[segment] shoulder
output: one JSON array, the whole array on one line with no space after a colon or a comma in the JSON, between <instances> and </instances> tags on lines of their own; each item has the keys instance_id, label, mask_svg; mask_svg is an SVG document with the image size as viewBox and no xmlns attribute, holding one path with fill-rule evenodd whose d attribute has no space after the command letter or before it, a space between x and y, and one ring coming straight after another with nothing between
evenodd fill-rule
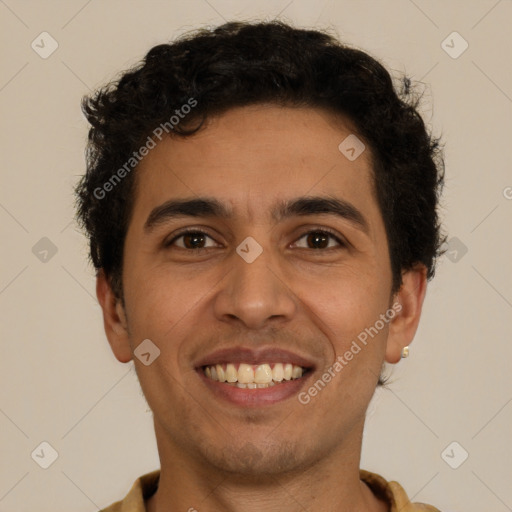
<instances>
[{"instance_id":1,"label":"shoulder","mask_svg":"<svg viewBox=\"0 0 512 512\"><path fill-rule=\"evenodd\" d=\"M155 492L158 485L160 470L156 470L145 474L136 479L125 498L112 504L106 508L100 510L100 512L146 512L145 501Z\"/></svg>"},{"instance_id":2,"label":"shoulder","mask_svg":"<svg viewBox=\"0 0 512 512\"><path fill-rule=\"evenodd\" d=\"M365 482L376 496L389 504L390 508L390 512L442 512L434 506L422 503L410 501L403 487L396 481L388 481L381 475L360 469L360 479Z\"/></svg>"}]
</instances>

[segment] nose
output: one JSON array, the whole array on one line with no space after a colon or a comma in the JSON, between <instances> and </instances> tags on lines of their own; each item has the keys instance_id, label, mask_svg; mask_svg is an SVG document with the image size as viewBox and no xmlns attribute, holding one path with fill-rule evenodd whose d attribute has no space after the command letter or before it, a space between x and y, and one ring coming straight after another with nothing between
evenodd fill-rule
<instances>
[{"instance_id":1,"label":"nose","mask_svg":"<svg viewBox=\"0 0 512 512\"><path fill-rule=\"evenodd\" d=\"M215 298L214 310L217 318L222 321L243 323L246 328L255 330L265 328L268 323L285 322L291 319L296 312L298 301L289 284L281 274L276 258L272 258L270 250L265 249L255 260L249 263L235 251L230 262L231 268L221 284L221 288Z\"/></svg>"}]
</instances>

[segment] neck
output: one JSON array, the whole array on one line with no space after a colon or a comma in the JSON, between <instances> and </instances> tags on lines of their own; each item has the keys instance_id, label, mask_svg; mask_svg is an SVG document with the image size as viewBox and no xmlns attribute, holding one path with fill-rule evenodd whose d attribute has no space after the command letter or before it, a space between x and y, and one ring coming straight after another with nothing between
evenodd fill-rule
<instances>
[{"instance_id":1,"label":"neck","mask_svg":"<svg viewBox=\"0 0 512 512\"><path fill-rule=\"evenodd\" d=\"M339 512L389 512L389 506L375 497L367 485L359 479L359 466L363 424L329 457L307 467L302 467L293 472L277 475L255 476L234 474L211 467L205 462L196 460L190 454L184 453L170 441L156 421L155 428L161 465L160 479L157 491L146 503L147 512L169 512L172 503L172 510L211 512L222 510L226 512L268 512L278 510L285 512L295 512L305 510L335 510Z\"/></svg>"}]
</instances>

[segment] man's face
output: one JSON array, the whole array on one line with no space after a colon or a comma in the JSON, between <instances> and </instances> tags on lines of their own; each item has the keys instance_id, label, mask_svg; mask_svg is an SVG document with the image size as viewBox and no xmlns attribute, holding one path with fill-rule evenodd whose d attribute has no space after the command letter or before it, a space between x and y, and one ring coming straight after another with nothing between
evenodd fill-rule
<instances>
[{"instance_id":1,"label":"man's face","mask_svg":"<svg viewBox=\"0 0 512 512\"><path fill-rule=\"evenodd\" d=\"M372 187L369 147L352 162L337 147L352 132L320 110L283 108L263 105L235 109L211 121L207 127L192 137L162 140L138 166L134 205L125 243L123 279L128 340L132 351L147 338L160 349L160 356L147 367L134 357L141 386L159 427L175 451L208 465L240 473L277 472L301 468L337 453L341 443L360 428L379 375L386 348L387 324L339 370L331 370L336 358L344 355L365 328L372 327L391 306L391 273L385 229ZM294 363L307 369L303 377L269 385L243 388L205 376L205 367L220 364L233 381L233 364L237 380L252 381L251 368L263 382L273 370L278 381L282 365ZM225 217L198 210L192 215L171 215L160 207L170 201L199 200L217 201L230 215ZM303 210L277 215L279 207L312 197L348 203L342 214L316 212L306 200ZM306 405L304 395L330 369L335 375Z\"/></svg>"}]
</instances>

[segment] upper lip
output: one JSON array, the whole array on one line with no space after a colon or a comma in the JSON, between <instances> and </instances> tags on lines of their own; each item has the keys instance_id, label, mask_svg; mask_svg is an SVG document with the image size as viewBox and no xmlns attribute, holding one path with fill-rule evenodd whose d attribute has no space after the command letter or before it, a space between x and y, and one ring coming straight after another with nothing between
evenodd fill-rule
<instances>
[{"instance_id":1,"label":"upper lip","mask_svg":"<svg viewBox=\"0 0 512 512\"><path fill-rule=\"evenodd\" d=\"M267 363L289 363L309 369L314 368L314 363L306 358L285 349L273 348L252 349L244 347L235 347L229 348L221 349L209 354L197 361L195 367L209 366L217 364L230 363L245 363L255 365Z\"/></svg>"}]
</instances>

